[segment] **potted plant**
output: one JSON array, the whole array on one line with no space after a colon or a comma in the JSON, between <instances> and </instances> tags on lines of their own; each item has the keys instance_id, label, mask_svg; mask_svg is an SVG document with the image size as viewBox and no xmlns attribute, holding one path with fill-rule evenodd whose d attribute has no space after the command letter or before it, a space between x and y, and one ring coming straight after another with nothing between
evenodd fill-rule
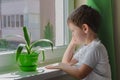
<instances>
[{"instance_id":1,"label":"potted plant","mask_svg":"<svg viewBox=\"0 0 120 80\"><path fill-rule=\"evenodd\" d=\"M41 39L34 42L31 42L31 36L30 36L26 27L25 25L23 28L24 37L23 35L23 37L25 41L25 44L19 44L17 49L16 52L16 61L17 61L19 66L22 71L35 71L36 70L38 61L39 53L42 53L43 61L45 59L44 50L40 51L37 51L39 50L34 48L37 46L41 46L41 44L46 43L50 44L52 50L53 52L53 45L52 41L51 41L47 39Z\"/></svg>"}]
</instances>

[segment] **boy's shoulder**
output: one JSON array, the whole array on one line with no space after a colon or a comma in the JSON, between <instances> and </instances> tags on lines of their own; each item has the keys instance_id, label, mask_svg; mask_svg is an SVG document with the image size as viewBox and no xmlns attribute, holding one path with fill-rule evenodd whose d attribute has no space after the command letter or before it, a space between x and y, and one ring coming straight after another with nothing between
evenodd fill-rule
<instances>
[{"instance_id":1,"label":"boy's shoulder","mask_svg":"<svg viewBox=\"0 0 120 80\"><path fill-rule=\"evenodd\" d=\"M92 42L88 47L88 49L96 51L96 50L100 50L105 49L105 47L101 42L100 40L96 40Z\"/></svg>"}]
</instances>

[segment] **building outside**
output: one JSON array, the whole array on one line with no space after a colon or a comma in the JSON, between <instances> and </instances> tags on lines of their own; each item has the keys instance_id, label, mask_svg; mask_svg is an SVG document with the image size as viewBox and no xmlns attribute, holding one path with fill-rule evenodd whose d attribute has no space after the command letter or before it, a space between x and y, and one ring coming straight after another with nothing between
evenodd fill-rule
<instances>
[{"instance_id":1,"label":"building outside","mask_svg":"<svg viewBox=\"0 0 120 80\"><path fill-rule=\"evenodd\" d=\"M19 35L23 35L22 32L22 30L21 30L24 25L28 27L29 31L32 33L33 39L33 40L40 39L40 1L38 0L33 0L35 1L31 0L1 0L1 38L3 38L10 34L10 35L15 34ZM11 38L8 39L10 40L17 40L17 38L15 38L11 37Z\"/></svg>"}]
</instances>

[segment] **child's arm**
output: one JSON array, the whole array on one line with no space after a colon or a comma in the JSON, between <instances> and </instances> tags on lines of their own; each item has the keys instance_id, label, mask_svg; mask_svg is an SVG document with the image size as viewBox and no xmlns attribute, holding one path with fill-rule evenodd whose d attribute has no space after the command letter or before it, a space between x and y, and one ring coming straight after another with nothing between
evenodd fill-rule
<instances>
[{"instance_id":1,"label":"child's arm","mask_svg":"<svg viewBox=\"0 0 120 80\"><path fill-rule=\"evenodd\" d=\"M85 78L93 69L87 65L85 64L84 64L80 66L82 67L78 68L74 66L71 66L67 64L63 63L59 63L58 65L49 65L45 67L48 69L60 69L64 71L70 75L76 78L81 79Z\"/></svg>"},{"instance_id":2,"label":"child's arm","mask_svg":"<svg viewBox=\"0 0 120 80\"><path fill-rule=\"evenodd\" d=\"M73 37L65 52L62 59L62 63L66 63L67 64L72 65L78 62L76 61L78 60L72 59L73 57L76 45L74 38Z\"/></svg>"}]
</instances>

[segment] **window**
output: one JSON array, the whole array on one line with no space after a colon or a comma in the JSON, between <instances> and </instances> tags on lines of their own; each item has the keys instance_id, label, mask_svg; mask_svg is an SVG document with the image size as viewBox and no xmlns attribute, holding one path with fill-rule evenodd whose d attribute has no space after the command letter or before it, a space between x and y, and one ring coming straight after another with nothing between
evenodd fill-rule
<instances>
[{"instance_id":1,"label":"window","mask_svg":"<svg viewBox=\"0 0 120 80\"><path fill-rule=\"evenodd\" d=\"M8 28L12 27L10 28L17 27L21 27L25 24L22 23L24 22L23 15L17 15L19 14L15 15L1 15L2 17L1 21L3 24L2 23L2 28L10 27Z\"/></svg>"},{"instance_id":2,"label":"window","mask_svg":"<svg viewBox=\"0 0 120 80\"><path fill-rule=\"evenodd\" d=\"M66 48L66 46L64 45L68 44L70 35L67 25L66 20L69 13L73 10L74 6L74 0L0 0L1 1L0 4L0 63L1 63L0 67L0 71L5 71L6 69L13 68L16 66L15 55L11 53L15 53L14 52L13 50L17 48L16 47L20 42L24 42L22 40L16 37L7 37L5 36L15 34L19 35L23 35L22 30L22 26L25 24L31 33L32 39L32 41L34 41L41 38L47 38L53 40L55 46L61 46L59 47L55 47L54 50L55 54L54 55L50 55L53 54L48 50L50 49L46 49L46 59L45 64L56 62L61 60L62 57ZM61 12L59 14L58 12L61 8ZM13 51L10 51L11 49ZM39 60L40 63L41 60ZM43 62L42 66L44 64ZM7 51L8 49L9 51ZM38 58L40 59L42 58ZM59 3L61 4L58 4ZM5 67L7 68L4 68Z\"/></svg>"},{"instance_id":3,"label":"window","mask_svg":"<svg viewBox=\"0 0 120 80\"><path fill-rule=\"evenodd\" d=\"M69 29L68 31L66 20L69 12L71 11L69 7L69 1L71 1L73 4L75 0L1 0L1 10L0 12L1 16L0 20L1 25L0 32L0 39L5 38L6 40L4 41L5 43L7 39L7 43L10 45L14 45L13 44L17 46L18 43L21 42L23 42L17 38L7 38L5 37L9 34L10 35L15 34L19 35L23 35L22 30L21 30L24 25L28 27L29 31L31 32L32 40L33 41L34 41L41 38L46 38L52 40L56 46L62 46L68 44L69 40ZM71 8L72 10L74 5L70 5L73 7ZM2 46L1 43L0 46ZM10 47L5 47L8 48Z\"/></svg>"}]
</instances>

